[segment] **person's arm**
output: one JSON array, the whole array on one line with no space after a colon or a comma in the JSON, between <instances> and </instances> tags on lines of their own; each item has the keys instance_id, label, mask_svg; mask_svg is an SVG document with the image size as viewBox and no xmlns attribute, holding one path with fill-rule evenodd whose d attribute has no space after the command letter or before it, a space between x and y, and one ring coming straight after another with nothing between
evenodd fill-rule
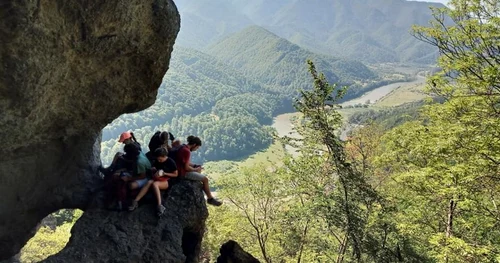
<instances>
[{"instance_id":1,"label":"person's arm","mask_svg":"<svg viewBox=\"0 0 500 263\"><path fill-rule=\"evenodd\" d=\"M197 168L195 168L191 166L189 162L187 164L186 162L185 168L186 172L197 172L200 170Z\"/></svg>"},{"instance_id":2,"label":"person's arm","mask_svg":"<svg viewBox=\"0 0 500 263\"><path fill-rule=\"evenodd\" d=\"M192 167L190 160L190 152L186 152L182 154L181 158L182 163L186 164L185 165L185 171L188 172L197 172L201 171L200 169Z\"/></svg>"},{"instance_id":3,"label":"person's arm","mask_svg":"<svg viewBox=\"0 0 500 263\"><path fill-rule=\"evenodd\" d=\"M176 177L178 176L178 172L176 169L175 171L168 173L164 173L164 176L171 177Z\"/></svg>"}]
</instances>

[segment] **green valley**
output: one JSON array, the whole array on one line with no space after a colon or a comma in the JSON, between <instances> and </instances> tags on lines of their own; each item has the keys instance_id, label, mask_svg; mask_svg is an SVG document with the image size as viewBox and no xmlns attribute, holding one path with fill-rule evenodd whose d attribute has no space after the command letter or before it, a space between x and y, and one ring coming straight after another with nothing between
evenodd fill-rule
<instances>
[{"instance_id":1,"label":"green valley","mask_svg":"<svg viewBox=\"0 0 500 263\"><path fill-rule=\"evenodd\" d=\"M102 153L103 164L110 163L114 153L120 150L121 146L116 139L121 132L132 129L140 142L145 146L154 132L158 130L168 130L183 140L190 134L195 134L201 137L207 146L194 154L195 161L200 162L223 160L237 160L266 149L273 142L271 125L273 117L285 112L293 112L293 99L299 95L298 90L309 88L305 60L312 59L325 71L328 79L333 82L338 82L351 86L344 99L355 97L385 84L409 79L411 75L381 70L379 74L376 67L369 67L360 62L319 55L306 50L259 27L253 26L232 35L210 48L207 53L179 46L175 46L169 71L165 76L158 93L157 101L152 107L136 114L123 115L103 130Z\"/></svg>"}]
</instances>

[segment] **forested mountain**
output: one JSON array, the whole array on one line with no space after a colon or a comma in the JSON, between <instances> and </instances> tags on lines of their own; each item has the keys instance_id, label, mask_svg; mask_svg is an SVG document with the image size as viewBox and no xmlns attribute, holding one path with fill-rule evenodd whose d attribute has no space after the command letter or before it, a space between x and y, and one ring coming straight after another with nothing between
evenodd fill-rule
<instances>
[{"instance_id":1,"label":"forested mountain","mask_svg":"<svg viewBox=\"0 0 500 263\"><path fill-rule=\"evenodd\" d=\"M123 115L105 128L103 132L102 154L104 163L109 163L114 153L123 147L115 140L122 131L133 130L141 143L146 146L151 135L157 130L169 130L182 139L191 134L196 134L204 140L206 146L194 155L197 161L201 161L242 158L267 147L272 141L269 126L272 121L272 117L282 112L292 111L292 98L297 97L298 89L306 89L310 87L310 78L307 74L306 59L313 59L325 72L329 81L355 85L350 94L375 87L383 81L374 72L359 62L320 56L305 50L259 27L251 27L222 41L210 49L211 55L192 49L175 46L169 69L158 92L157 101L153 106L139 113Z\"/></svg>"},{"instance_id":2,"label":"forested mountain","mask_svg":"<svg viewBox=\"0 0 500 263\"><path fill-rule=\"evenodd\" d=\"M195 115L211 109L218 100L246 92L256 92L261 89L259 85L251 82L236 71L219 62L214 58L201 52L194 50L176 46L170 64L170 68L163 81L159 90L156 103L149 108L137 114L127 114L116 120L103 130L103 140L105 140L116 137L120 132L129 129L136 129L145 126L155 126L162 125L176 116L187 115Z\"/></svg>"},{"instance_id":3,"label":"forested mountain","mask_svg":"<svg viewBox=\"0 0 500 263\"><path fill-rule=\"evenodd\" d=\"M296 94L298 89L302 89L310 86L307 69L304 65L308 59L314 60L318 66L324 69L324 73L331 82L352 84L356 81L360 81L375 78L375 74L362 63L355 61L351 61L315 54L300 47L284 39L279 37L263 28L256 26L252 26L230 36L211 47L206 51L210 54L224 61L231 66L237 69L247 77L260 82L271 90L289 96Z\"/></svg>"},{"instance_id":4,"label":"forested mountain","mask_svg":"<svg viewBox=\"0 0 500 263\"><path fill-rule=\"evenodd\" d=\"M194 50L176 46L171 60L170 69L166 75L159 90L156 103L151 107L139 113L124 115L117 119L103 130L102 155L104 163L109 163L114 153L121 150L122 146L117 141L118 136L122 131L133 130L137 138L143 145L143 150L147 151L146 147L150 137L156 130L170 130L184 141L187 135L194 134L201 136L207 146L194 155L198 161L223 159L231 157L237 158L252 153L256 150L267 147L271 141L269 130L262 125L269 124L269 117L261 116L254 116L251 109L247 110L240 105L256 102L254 96L259 96L260 100L266 104L262 110L269 114L273 113L277 104L270 94L263 90L260 85L250 81L239 73L210 56ZM212 109L228 108L228 105L234 105L235 114L218 116L212 113ZM229 103L233 97L237 98L239 105ZM226 100L229 104L220 104ZM244 139L244 144L238 141ZM269 100L264 99L269 96Z\"/></svg>"},{"instance_id":5,"label":"forested mountain","mask_svg":"<svg viewBox=\"0 0 500 263\"><path fill-rule=\"evenodd\" d=\"M297 0L251 1L235 0L203 1L188 0L177 3L182 18L182 29L177 41L181 45L200 49L206 49L230 34L241 30L251 25L259 25L278 35L292 42L315 52L374 63L381 62L391 62L434 63L437 55L436 49L410 36L410 29L413 24L427 25L432 16L428 6L445 7L441 4L398 0L381 0L377 1L367 0L323 0L319 1Z\"/></svg>"}]
</instances>

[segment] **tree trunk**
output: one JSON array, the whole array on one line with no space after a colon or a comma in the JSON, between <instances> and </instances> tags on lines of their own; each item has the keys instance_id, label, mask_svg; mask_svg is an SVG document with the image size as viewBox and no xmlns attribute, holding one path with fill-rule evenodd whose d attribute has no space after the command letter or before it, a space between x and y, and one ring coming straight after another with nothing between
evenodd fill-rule
<instances>
[{"instance_id":1,"label":"tree trunk","mask_svg":"<svg viewBox=\"0 0 500 263\"><path fill-rule=\"evenodd\" d=\"M448 212L448 216L446 232L446 237L449 238L453 235L453 218L455 209L457 204L456 203L454 200L450 200Z\"/></svg>"},{"instance_id":2,"label":"tree trunk","mask_svg":"<svg viewBox=\"0 0 500 263\"><path fill-rule=\"evenodd\" d=\"M457 203L452 199L449 204L446 231L446 239L450 238L453 234L453 218L455 209L457 205ZM449 263L448 262L448 256L445 257L445 262ZM445 245L447 245L446 243Z\"/></svg>"},{"instance_id":3,"label":"tree trunk","mask_svg":"<svg viewBox=\"0 0 500 263\"><path fill-rule=\"evenodd\" d=\"M344 259L344 257L346 250L348 239L348 235L346 234L341 244L340 243L339 254L336 260L336 263L342 263Z\"/></svg>"}]
</instances>

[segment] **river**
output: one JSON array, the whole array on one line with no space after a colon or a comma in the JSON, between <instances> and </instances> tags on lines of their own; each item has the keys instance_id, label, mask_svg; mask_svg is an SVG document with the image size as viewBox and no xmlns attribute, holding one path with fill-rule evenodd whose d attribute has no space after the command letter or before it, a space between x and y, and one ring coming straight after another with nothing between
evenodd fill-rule
<instances>
[{"instance_id":1,"label":"river","mask_svg":"<svg viewBox=\"0 0 500 263\"><path fill-rule=\"evenodd\" d=\"M426 77L420 73L416 75L416 79L412 81L408 82L398 82L382 86L366 93L360 97L341 103L342 107L359 104L365 104L368 100L372 104L376 102L384 97L394 90L398 88L408 86L425 83Z\"/></svg>"},{"instance_id":2,"label":"river","mask_svg":"<svg viewBox=\"0 0 500 263\"><path fill-rule=\"evenodd\" d=\"M381 99L387 95L392 91L400 87L418 84L423 84L427 78L420 71L416 76L415 80L408 82L398 82L382 86L366 93L360 97L341 103L342 106L346 106L360 104L365 104L368 100L372 104L376 102ZM292 137L299 138L299 136L293 129L293 122L292 120L294 116L297 116L297 113L287 113L276 116L273 120L272 127L276 129L277 132L280 137L287 136ZM286 146L286 150L293 155L297 155L296 150L290 146ZM347 133L349 129L343 131L344 138Z\"/></svg>"}]
</instances>

